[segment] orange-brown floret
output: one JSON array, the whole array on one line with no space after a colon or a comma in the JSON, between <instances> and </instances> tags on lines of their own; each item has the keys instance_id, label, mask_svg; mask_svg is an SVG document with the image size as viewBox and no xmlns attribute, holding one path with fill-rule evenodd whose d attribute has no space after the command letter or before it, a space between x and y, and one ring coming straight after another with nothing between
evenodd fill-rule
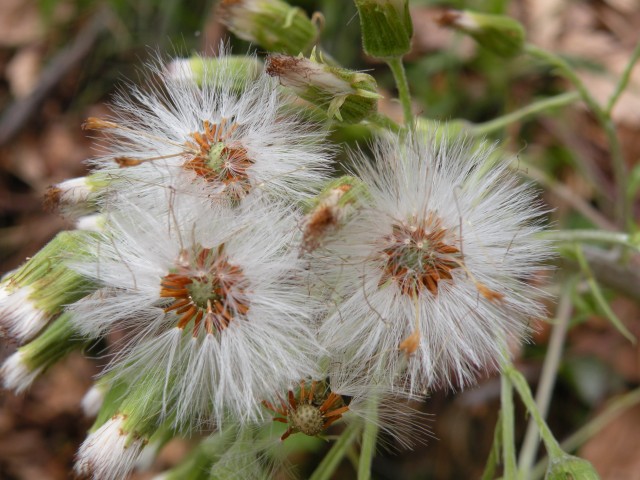
<instances>
[{"instance_id":1,"label":"orange-brown floret","mask_svg":"<svg viewBox=\"0 0 640 480\"><path fill-rule=\"evenodd\" d=\"M175 312L178 316L177 327L184 328L193 321L193 335L197 336L202 323L207 333L224 330L236 316L247 314L249 307L245 292L247 282L240 267L230 264L224 252L224 244L216 250L201 248L195 255L192 264L179 266L161 280L160 297L173 300L170 304L164 308L164 312Z\"/></svg>"},{"instance_id":2,"label":"orange-brown floret","mask_svg":"<svg viewBox=\"0 0 640 480\"><path fill-rule=\"evenodd\" d=\"M248 170L254 163L249 157L246 149L240 145L228 141L229 136L236 130L238 124L227 125L226 119L222 119L219 124L213 124L207 120L203 122L203 132L195 132L190 135L193 141L187 141L185 145L194 154L189 154L189 158L183 163L183 168L194 172L208 182L222 182L234 196L240 198L248 193L252 187L248 174Z\"/></svg>"},{"instance_id":3,"label":"orange-brown floret","mask_svg":"<svg viewBox=\"0 0 640 480\"><path fill-rule=\"evenodd\" d=\"M383 238L382 247L384 262L382 267L383 271L380 281L380 285L392 280L398 283L402 293L406 295L415 296L425 289L437 296L439 282L452 279L452 270L461 266L462 262L461 250L447 241L448 231L441 226L441 222L433 214L429 214L424 220L412 222L408 225L404 223L397 223L393 225L391 234Z\"/></svg>"}]
</instances>

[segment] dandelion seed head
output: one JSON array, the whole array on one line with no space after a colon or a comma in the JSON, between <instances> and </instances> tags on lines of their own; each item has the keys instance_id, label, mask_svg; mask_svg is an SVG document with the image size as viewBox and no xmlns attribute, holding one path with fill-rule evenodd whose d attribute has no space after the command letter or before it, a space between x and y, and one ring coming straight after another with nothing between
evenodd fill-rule
<instances>
[{"instance_id":1,"label":"dandelion seed head","mask_svg":"<svg viewBox=\"0 0 640 480\"><path fill-rule=\"evenodd\" d=\"M161 65L150 65L149 70L151 79L145 87L130 87L115 99L112 118L106 119L89 118L84 127L105 131L104 155L92 161L98 170L110 179L109 188L105 189L103 203L112 203L122 197L146 203L146 209L156 209L154 190L171 187L181 194L207 199L215 207L234 207L248 197L267 197L281 200L300 201L314 194L331 166L331 152L322 129L285 110L289 97L277 88L277 82L264 73L240 82L227 66L234 60L228 57L223 46L215 71L203 61L203 84L175 77Z\"/></svg>"},{"instance_id":2,"label":"dandelion seed head","mask_svg":"<svg viewBox=\"0 0 640 480\"><path fill-rule=\"evenodd\" d=\"M314 252L318 271L333 284L335 304L319 329L321 341L337 359L366 375L370 371L381 371L391 385L400 378L404 389L417 394L436 387L456 388L470 384L480 372L495 369L502 358L505 339L520 340L527 337L529 318L544 314L540 301L541 294L529 282L553 253L547 242L538 239L535 234L541 229L544 210L531 189L518 181L506 162L500 162L490 169L484 167L492 151L487 147L474 147L463 141L439 142L421 133L413 133L404 138L381 139L373 146L374 162L360 154L354 159L355 173L366 186L367 197L358 210L341 228L325 239L319 252Z\"/></svg>"}]
</instances>

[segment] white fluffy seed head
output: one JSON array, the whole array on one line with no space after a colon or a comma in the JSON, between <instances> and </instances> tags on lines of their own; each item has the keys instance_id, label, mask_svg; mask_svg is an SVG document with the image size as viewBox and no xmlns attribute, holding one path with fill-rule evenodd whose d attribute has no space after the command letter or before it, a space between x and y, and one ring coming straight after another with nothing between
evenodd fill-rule
<instances>
[{"instance_id":1,"label":"white fluffy seed head","mask_svg":"<svg viewBox=\"0 0 640 480\"><path fill-rule=\"evenodd\" d=\"M153 65L149 70L154 79L149 81L145 91L132 86L130 92L117 98L113 108L114 116L107 121L91 119L88 125L105 130L110 136L104 155L93 163L111 179L103 200L105 206L122 197L135 199L136 203L153 211L157 203L156 189L165 187L171 195L191 195L207 200L212 208L234 205L246 198L263 196L297 202L314 194L332 164L323 129L282 110L289 100L277 87L277 82L261 72L256 79L247 78L239 87L238 79L224 63L234 61L222 54L214 69L202 61L204 83L200 88L197 83L186 80L184 75L175 75L176 68L183 71L182 63L168 71L163 66Z\"/></svg>"},{"instance_id":2,"label":"white fluffy seed head","mask_svg":"<svg viewBox=\"0 0 640 480\"><path fill-rule=\"evenodd\" d=\"M215 219L206 208L184 210L174 203L171 218L155 218L131 206L120 214L112 213L108 233L89 248L96 259L74 267L104 285L101 290L69 307L78 330L87 335L98 335L114 329L124 328L130 333L121 343L108 370L132 385L142 376L151 376L163 385L163 414L174 418L177 427L220 422L230 411L242 420L250 421L261 415L260 401L294 378L306 377L316 371L316 359L324 350L318 346L312 322L318 306L307 297L302 280L304 267L297 253L297 218L280 204L257 205L245 212L239 211L235 218ZM196 283L206 290L174 293L192 288ZM215 295L212 285L224 285ZM207 297L211 304L210 310L201 297Z\"/></svg>"},{"instance_id":3,"label":"white fluffy seed head","mask_svg":"<svg viewBox=\"0 0 640 480\"><path fill-rule=\"evenodd\" d=\"M361 371L383 371L392 383L399 374L406 379L406 389L419 394L435 386L463 386L472 382L477 372L497 367L506 337L520 339L528 332L528 319L543 314L536 289L528 283L541 268L540 264L552 254L549 244L536 238L543 210L531 189L519 183L505 161L490 169L484 168L491 151L486 148L474 149L465 142L439 142L418 133L401 140L397 138L381 140L374 146L374 162L360 156L355 159L357 173L369 192L369 202L326 243L324 251L316 256L326 283L333 285L333 297L340 299L320 328L320 340L344 364Z\"/></svg>"},{"instance_id":4,"label":"white fluffy seed head","mask_svg":"<svg viewBox=\"0 0 640 480\"><path fill-rule=\"evenodd\" d=\"M0 375L5 389L13 390L16 393L20 393L28 389L42 370L38 368L32 370L24 361L24 356L22 352L17 351L5 360L0 369Z\"/></svg>"},{"instance_id":5,"label":"white fluffy seed head","mask_svg":"<svg viewBox=\"0 0 640 480\"><path fill-rule=\"evenodd\" d=\"M121 415L116 415L105 423L102 427L90 434L80 447L77 454L74 468L75 474L82 478L90 478L94 480L121 480L127 476L134 466L145 444L144 440L130 437L130 433L125 430L125 418Z\"/></svg>"}]
</instances>

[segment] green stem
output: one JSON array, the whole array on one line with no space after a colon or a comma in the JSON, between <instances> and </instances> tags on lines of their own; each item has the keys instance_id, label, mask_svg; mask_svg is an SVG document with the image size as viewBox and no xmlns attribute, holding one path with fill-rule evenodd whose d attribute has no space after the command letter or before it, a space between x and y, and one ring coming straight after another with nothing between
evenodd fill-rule
<instances>
[{"instance_id":1,"label":"green stem","mask_svg":"<svg viewBox=\"0 0 640 480\"><path fill-rule=\"evenodd\" d=\"M640 387L626 394L615 400L601 413L571 435L560 444L563 451L572 452L576 450L587 441L611 422L616 417L628 409L640 404ZM532 479L542 478L547 467L548 459L544 458L537 463L533 469L531 475Z\"/></svg>"},{"instance_id":2,"label":"green stem","mask_svg":"<svg viewBox=\"0 0 640 480\"><path fill-rule=\"evenodd\" d=\"M640 57L640 41L636 46L632 54L631 58L626 67L616 86L616 88L609 101L605 110L605 112L609 117L615 105L628 84L632 70Z\"/></svg>"},{"instance_id":3,"label":"green stem","mask_svg":"<svg viewBox=\"0 0 640 480\"><path fill-rule=\"evenodd\" d=\"M571 243L592 242L600 242L621 245L637 249L640 249L640 245L634 237L625 233L599 230L559 230L557 231L549 231L539 234L539 238L546 239L556 242L567 242Z\"/></svg>"},{"instance_id":4,"label":"green stem","mask_svg":"<svg viewBox=\"0 0 640 480\"><path fill-rule=\"evenodd\" d=\"M613 168L617 186L617 199L616 203L618 224L621 228L625 228L629 221L630 209L626 193L626 187L628 178L627 168L614 125L608 112L601 107L572 68L569 63L559 56L530 44L526 44L525 51L529 54L557 68L563 76L567 78L575 87L604 130L609 144Z\"/></svg>"},{"instance_id":5,"label":"green stem","mask_svg":"<svg viewBox=\"0 0 640 480\"><path fill-rule=\"evenodd\" d=\"M539 382L535 400L542 417L546 417L558 371L572 310L572 301L570 293L570 288L566 288L560 299L552 331ZM524 478L529 478L529 474L537 453L539 442L538 432L534 420L530 419L521 449L519 459L519 469Z\"/></svg>"},{"instance_id":6,"label":"green stem","mask_svg":"<svg viewBox=\"0 0 640 480\"><path fill-rule=\"evenodd\" d=\"M594 299L600 308L602 312L618 330L625 337L634 344L636 344L636 338L625 326L613 311L609 305L602 292L587 262L581 247L577 244L575 250L577 260L584 275L585 275Z\"/></svg>"},{"instance_id":7,"label":"green stem","mask_svg":"<svg viewBox=\"0 0 640 480\"><path fill-rule=\"evenodd\" d=\"M564 455L563 451L540 413L531 393L530 389L525 379L519 371L511 364L508 364L503 367L503 375L508 377L512 384L518 392L527 410L531 415L537 426L548 453L551 459L557 458ZM514 477L504 476L507 478L516 478Z\"/></svg>"},{"instance_id":8,"label":"green stem","mask_svg":"<svg viewBox=\"0 0 640 480\"><path fill-rule=\"evenodd\" d=\"M387 116L381 113L377 113L367 119L370 123L376 126L381 128L386 129L394 133L399 133L402 131L402 127L393 120Z\"/></svg>"},{"instance_id":9,"label":"green stem","mask_svg":"<svg viewBox=\"0 0 640 480\"><path fill-rule=\"evenodd\" d=\"M578 92L573 91L565 93L552 97L537 101L529 105L497 118L483 123L477 124L470 128L469 131L473 136L483 136L501 129L511 124L550 110L556 109L573 103L581 98Z\"/></svg>"},{"instance_id":10,"label":"green stem","mask_svg":"<svg viewBox=\"0 0 640 480\"><path fill-rule=\"evenodd\" d=\"M393 74L398 92L399 98L403 109L405 125L407 126L411 125L413 118L411 103L411 98L407 79L403 63L401 57L394 57L387 59L387 63Z\"/></svg>"},{"instance_id":11,"label":"green stem","mask_svg":"<svg viewBox=\"0 0 640 480\"><path fill-rule=\"evenodd\" d=\"M310 480L329 480L332 476L336 469L360 431L360 422L353 422L347 426L333 446L326 455L316 469L309 479Z\"/></svg>"},{"instance_id":12,"label":"green stem","mask_svg":"<svg viewBox=\"0 0 640 480\"><path fill-rule=\"evenodd\" d=\"M501 406L502 428L502 444L504 468L504 472L503 477L507 479L517 479L517 469L515 447L514 422L513 386L508 376L503 373L501 377Z\"/></svg>"},{"instance_id":13,"label":"green stem","mask_svg":"<svg viewBox=\"0 0 640 480\"><path fill-rule=\"evenodd\" d=\"M378 398L374 396L369 400L367 408L368 412L365 426L363 430L361 451L358 469L358 480L370 480L371 476L371 465L375 453L378 431Z\"/></svg>"},{"instance_id":14,"label":"green stem","mask_svg":"<svg viewBox=\"0 0 640 480\"><path fill-rule=\"evenodd\" d=\"M498 417L495 428L493 441L489 457L485 466L481 480L493 480L495 477L495 471L500 457L502 430L502 416L501 412L498 412Z\"/></svg>"}]
</instances>

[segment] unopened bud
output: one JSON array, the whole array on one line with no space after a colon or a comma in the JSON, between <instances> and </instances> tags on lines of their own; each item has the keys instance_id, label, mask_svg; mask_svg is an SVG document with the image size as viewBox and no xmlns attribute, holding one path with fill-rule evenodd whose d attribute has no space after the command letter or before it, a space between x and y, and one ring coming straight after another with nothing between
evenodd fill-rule
<instances>
[{"instance_id":1,"label":"unopened bud","mask_svg":"<svg viewBox=\"0 0 640 480\"><path fill-rule=\"evenodd\" d=\"M519 54L524 46L525 32L521 24L512 18L501 15L482 14L474 12L450 10L442 14L438 21L440 25L457 29L471 36L483 47L501 56L509 57Z\"/></svg>"},{"instance_id":2,"label":"unopened bud","mask_svg":"<svg viewBox=\"0 0 640 480\"><path fill-rule=\"evenodd\" d=\"M570 455L566 454L562 456L551 460L547 469L545 476L545 480L600 480L599 475L589 461Z\"/></svg>"},{"instance_id":3,"label":"unopened bud","mask_svg":"<svg viewBox=\"0 0 640 480\"><path fill-rule=\"evenodd\" d=\"M302 52L308 52L314 44L318 35L318 29L302 9L292 6L281 0L222 0L219 8L224 23L232 32L240 38L257 44L269 51L296 55Z\"/></svg>"},{"instance_id":4,"label":"unopened bud","mask_svg":"<svg viewBox=\"0 0 640 480\"><path fill-rule=\"evenodd\" d=\"M91 428L90 434L79 448L74 469L76 474L82 478L126 478L129 472L133 469L143 450L155 433L161 429L164 382L159 380L154 374L139 379L130 385L120 381L114 381L106 395L95 422Z\"/></svg>"},{"instance_id":5,"label":"unopened bud","mask_svg":"<svg viewBox=\"0 0 640 480\"><path fill-rule=\"evenodd\" d=\"M78 273L68 267L67 262L81 257L86 254L87 233L78 231L60 233L33 257L18 269L5 277L0 284L0 329L6 335L21 343L31 339L48 324L51 319L62 311L63 307L78 300L96 289L94 284Z\"/></svg>"},{"instance_id":6,"label":"unopened bud","mask_svg":"<svg viewBox=\"0 0 640 480\"><path fill-rule=\"evenodd\" d=\"M330 118L334 118L347 123L357 123L375 113L377 109L377 100L381 97L376 90L377 85L374 78L366 74L328 65L317 59L314 51L311 58L295 57L280 55L272 55L267 58L266 71L269 75L279 78L281 84L292 89L298 96L324 110Z\"/></svg>"},{"instance_id":7,"label":"unopened bud","mask_svg":"<svg viewBox=\"0 0 640 480\"><path fill-rule=\"evenodd\" d=\"M303 231L302 250L306 252L312 251L318 247L326 236L341 225L355 209L356 204L366 196L366 190L364 184L356 178L351 176L344 176L337 179L330 181L315 199L311 200L304 221Z\"/></svg>"},{"instance_id":8,"label":"unopened bud","mask_svg":"<svg viewBox=\"0 0 640 480\"><path fill-rule=\"evenodd\" d=\"M109 181L107 177L99 173L96 173L88 176L70 179L50 187L45 194L44 201L45 208L51 211L58 210L66 216L73 218L92 212L96 210L96 201L100 192L109 185Z\"/></svg>"},{"instance_id":9,"label":"unopened bud","mask_svg":"<svg viewBox=\"0 0 640 480\"><path fill-rule=\"evenodd\" d=\"M90 339L82 336L74 329L68 313L64 313L53 322L33 341L19 348L17 352L7 359L0 370L3 378L4 387L13 390L18 393L28 389L37 376L56 363L69 353L80 349L89 343Z\"/></svg>"},{"instance_id":10,"label":"unopened bud","mask_svg":"<svg viewBox=\"0 0 640 480\"><path fill-rule=\"evenodd\" d=\"M409 0L354 0L359 13L362 34L363 48L368 55L379 58L402 56L410 51L413 28L409 8Z\"/></svg>"}]
</instances>

